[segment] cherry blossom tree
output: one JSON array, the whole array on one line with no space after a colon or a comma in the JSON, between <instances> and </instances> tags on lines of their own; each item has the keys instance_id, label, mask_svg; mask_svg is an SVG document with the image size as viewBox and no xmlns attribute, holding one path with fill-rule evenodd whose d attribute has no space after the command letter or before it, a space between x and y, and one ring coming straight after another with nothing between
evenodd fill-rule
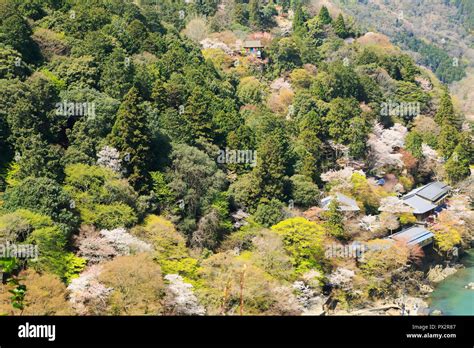
<instances>
[{"instance_id":1,"label":"cherry blossom tree","mask_svg":"<svg viewBox=\"0 0 474 348\"><path fill-rule=\"evenodd\" d=\"M192 291L193 287L191 284L184 282L183 278L176 274L169 274L164 277L169 283L165 290L166 294L164 301L164 313L171 315L205 315L205 308L199 304L197 298Z\"/></svg>"},{"instance_id":2,"label":"cherry blossom tree","mask_svg":"<svg viewBox=\"0 0 474 348\"><path fill-rule=\"evenodd\" d=\"M402 154L398 153L397 149L403 148L404 144L404 140L407 133L407 128L397 123L392 128L384 129L381 124L376 123L373 129L373 133L369 135L368 143L369 147L369 160L371 167L380 173L384 171L385 168L403 168Z\"/></svg>"},{"instance_id":3,"label":"cherry blossom tree","mask_svg":"<svg viewBox=\"0 0 474 348\"><path fill-rule=\"evenodd\" d=\"M79 277L73 279L67 288L70 292L69 299L70 304L77 314L82 315L98 315L103 313L107 305L107 299L113 288L109 288L100 283L97 278L102 270L100 266L95 265L80 274Z\"/></svg>"},{"instance_id":4,"label":"cherry blossom tree","mask_svg":"<svg viewBox=\"0 0 474 348\"><path fill-rule=\"evenodd\" d=\"M121 164L122 160L120 157L119 151L113 147L109 146L106 146L100 150L97 155L98 157L97 164L101 166L107 167L115 172L120 173L122 172L122 168Z\"/></svg>"},{"instance_id":5,"label":"cherry blossom tree","mask_svg":"<svg viewBox=\"0 0 474 348\"><path fill-rule=\"evenodd\" d=\"M402 200L397 197L393 196L389 196L381 199L380 206L378 210L382 212L387 212L396 214L397 213L412 213L413 209L409 206Z\"/></svg>"},{"instance_id":6,"label":"cherry blossom tree","mask_svg":"<svg viewBox=\"0 0 474 348\"><path fill-rule=\"evenodd\" d=\"M101 230L100 235L116 250L118 254L123 255L127 255L135 253L145 252L149 252L153 250L152 245L145 242L137 238L129 233L123 228L119 228L112 230Z\"/></svg>"}]
</instances>

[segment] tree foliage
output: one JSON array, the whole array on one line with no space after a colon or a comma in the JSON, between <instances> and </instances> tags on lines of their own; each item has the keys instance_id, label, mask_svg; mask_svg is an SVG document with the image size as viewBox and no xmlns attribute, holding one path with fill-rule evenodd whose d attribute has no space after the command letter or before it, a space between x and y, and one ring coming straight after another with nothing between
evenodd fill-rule
<instances>
[{"instance_id":1,"label":"tree foliage","mask_svg":"<svg viewBox=\"0 0 474 348\"><path fill-rule=\"evenodd\" d=\"M282 236L285 249L289 254L296 273L301 274L312 269L321 269L324 255L323 247L324 235L324 228L316 223L312 222L300 217L296 217L285 220L273 226L271 229Z\"/></svg>"},{"instance_id":2,"label":"tree foliage","mask_svg":"<svg viewBox=\"0 0 474 348\"><path fill-rule=\"evenodd\" d=\"M136 88L132 88L125 97L119 109L115 123L110 136L110 141L113 146L118 149L124 159L123 163L126 170L126 174L132 186L140 192L146 192L149 186L149 175L146 170L150 147L150 137L148 128L146 126L146 115L140 104L141 101Z\"/></svg>"}]
</instances>

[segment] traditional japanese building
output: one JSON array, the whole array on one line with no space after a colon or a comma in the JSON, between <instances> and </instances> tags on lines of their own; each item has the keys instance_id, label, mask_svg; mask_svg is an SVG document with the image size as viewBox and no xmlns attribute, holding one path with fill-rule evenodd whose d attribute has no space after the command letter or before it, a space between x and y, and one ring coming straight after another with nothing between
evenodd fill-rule
<instances>
[{"instance_id":1,"label":"traditional japanese building","mask_svg":"<svg viewBox=\"0 0 474 348\"><path fill-rule=\"evenodd\" d=\"M386 238L396 241L402 241L406 242L408 246L419 245L417 246L423 247L432 243L433 242L434 234L430 231L420 226L413 226L411 227L391 235Z\"/></svg>"},{"instance_id":2,"label":"traditional japanese building","mask_svg":"<svg viewBox=\"0 0 474 348\"><path fill-rule=\"evenodd\" d=\"M259 58L261 58L262 54L263 45L262 45L260 40L255 40L251 41L248 41L244 42L243 48L244 48L246 54L249 55L254 55Z\"/></svg>"},{"instance_id":3,"label":"traditional japanese building","mask_svg":"<svg viewBox=\"0 0 474 348\"><path fill-rule=\"evenodd\" d=\"M448 195L450 191L450 187L448 185L441 182L433 182L411 191L402 198L405 204L413 208L413 213L419 221L422 221L435 212L443 209Z\"/></svg>"},{"instance_id":4,"label":"traditional japanese building","mask_svg":"<svg viewBox=\"0 0 474 348\"><path fill-rule=\"evenodd\" d=\"M339 209L344 212L356 212L360 211L360 209L356 201L353 199L341 193L337 193L334 195L332 195L325 198L321 200L321 208L324 210L328 210L330 204L332 200L336 199L337 202L339 206Z\"/></svg>"}]
</instances>

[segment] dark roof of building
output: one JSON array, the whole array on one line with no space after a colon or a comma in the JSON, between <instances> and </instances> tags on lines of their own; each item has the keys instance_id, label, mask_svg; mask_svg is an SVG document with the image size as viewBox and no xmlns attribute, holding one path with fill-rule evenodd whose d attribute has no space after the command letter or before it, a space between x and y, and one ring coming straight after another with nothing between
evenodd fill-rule
<instances>
[{"instance_id":1,"label":"dark roof of building","mask_svg":"<svg viewBox=\"0 0 474 348\"><path fill-rule=\"evenodd\" d=\"M403 198L404 202L413 208L415 214L423 214L432 210L437 207L436 202L441 199L449 193L450 188L448 185L441 182L433 182L428 184L421 187L415 189L406 194Z\"/></svg>"},{"instance_id":2,"label":"dark roof of building","mask_svg":"<svg viewBox=\"0 0 474 348\"><path fill-rule=\"evenodd\" d=\"M436 202L444 196L449 192L450 188L447 184L440 182L432 182L428 184L413 190L404 196L404 198L408 198L414 195L420 196L421 198L426 199L432 202Z\"/></svg>"},{"instance_id":3,"label":"dark roof of building","mask_svg":"<svg viewBox=\"0 0 474 348\"><path fill-rule=\"evenodd\" d=\"M444 196L449 192L450 188L448 185L441 182L435 182L428 184L419 191L418 191L417 195L418 195L433 202L434 202L440 199Z\"/></svg>"},{"instance_id":4,"label":"dark roof of building","mask_svg":"<svg viewBox=\"0 0 474 348\"><path fill-rule=\"evenodd\" d=\"M434 237L434 234L430 231L422 227L418 226L414 226L407 229L403 230L388 237L388 238L399 241L406 241L408 245L421 244L427 240Z\"/></svg>"},{"instance_id":5,"label":"dark roof of building","mask_svg":"<svg viewBox=\"0 0 474 348\"><path fill-rule=\"evenodd\" d=\"M416 195L406 198L403 201L412 208L413 208L413 213L416 214L423 214L430 211L435 209L437 206L431 203L431 202Z\"/></svg>"}]
</instances>

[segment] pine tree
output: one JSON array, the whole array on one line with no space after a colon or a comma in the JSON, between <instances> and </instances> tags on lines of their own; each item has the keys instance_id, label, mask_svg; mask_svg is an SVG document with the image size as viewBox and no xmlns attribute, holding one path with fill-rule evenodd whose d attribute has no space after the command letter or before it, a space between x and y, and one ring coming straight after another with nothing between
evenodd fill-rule
<instances>
[{"instance_id":1,"label":"pine tree","mask_svg":"<svg viewBox=\"0 0 474 348\"><path fill-rule=\"evenodd\" d=\"M343 221L344 219L338 203L336 198L333 198L329 205L328 210L324 214L324 218L326 219L325 224L326 229L329 234L337 238L344 239L345 235L345 230Z\"/></svg>"},{"instance_id":2,"label":"pine tree","mask_svg":"<svg viewBox=\"0 0 474 348\"><path fill-rule=\"evenodd\" d=\"M446 163L445 168L448 178L451 183L455 183L462 180L470 175L470 158L465 156L469 153L463 148L462 144L458 144L454 150L453 153Z\"/></svg>"},{"instance_id":3,"label":"pine tree","mask_svg":"<svg viewBox=\"0 0 474 348\"><path fill-rule=\"evenodd\" d=\"M460 130L460 121L456 115L452 102L451 97L447 89L446 88L442 97L439 108L435 116L435 120L439 125L443 125L447 121L451 125Z\"/></svg>"},{"instance_id":4,"label":"pine tree","mask_svg":"<svg viewBox=\"0 0 474 348\"><path fill-rule=\"evenodd\" d=\"M260 29L262 25L262 18L260 4L260 0L250 0L249 5L249 23L252 27L256 29Z\"/></svg>"},{"instance_id":5,"label":"pine tree","mask_svg":"<svg viewBox=\"0 0 474 348\"><path fill-rule=\"evenodd\" d=\"M125 96L117 114L116 120L109 138L111 145L118 149L122 157L122 162L129 180L131 184L137 191L142 193L147 191L149 187L149 176L147 172L147 163L149 159L150 137L147 125L147 120L145 112L141 107L141 99L136 88L134 86Z\"/></svg>"},{"instance_id":6,"label":"pine tree","mask_svg":"<svg viewBox=\"0 0 474 348\"><path fill-rule=\"evenodd\" d=\"M187 134L190 139L204 138L210 140L212 139L214 133L213 129L211 108L212 96L209 91L204 90L202 87L198 86L194 88L192 93L188 99L185 108L183 116L187 124L187 127L189 134Z\"/></svg>"},{"instance_id":7,"label":"pine tree","mask_svg":"<svg viewBox=\"0 0 474 348\"><path fill-rule=\"evenodd\" d=\"M438 149L443 157L448 158L451 156L454 150L458 143L459 134L456 128L446 120L445 120L441 128L441 131L438 140Z\"/></svg>"},{"instance_id":8,"label":"pine tree","mask_svg":"<svg viewBox=\"0 0 474 348\"><path fill-rule=\"evenodd\" d=\"M334 28L336 35L340 36L339 37L344 39L345 38L348 36L348 31L346 27L344 19L341 13L339 15L334 23Z\"/></svg>"},{"instance_id":9,"label":"pine tree","mask_svg":"<svg viewBox=\"0 0 474 348\"><path fill-rule=\"evenodd\" d=\"M418 132L414 131L411 131L407 136L405 140L405 148L410 151L413 156L418 159L419 159L423 156L422 149L423 138L422 137Z\"/></svg>"},{"instance_id":10,"label":"pine tree","mask_svg":"<svg viewBox=\"0 0 474 348\"><path fill-rule=\"evenodd\" d=\"M330 24L332 21L332 19L326 6L322 6L318 16L322 24Z\"/></svg>"},{"instance_id":11,"label":"pine tree","mask_svg":"<svg viewBox=\"0 0 474 348\"><path fill-rule=\"evenodd\" d=\"M293 20L293 32L298 35L301 35L305 33L305 19L301 4L298 4L298 5L295 12Z\"/></svg>"}]
</instances>

